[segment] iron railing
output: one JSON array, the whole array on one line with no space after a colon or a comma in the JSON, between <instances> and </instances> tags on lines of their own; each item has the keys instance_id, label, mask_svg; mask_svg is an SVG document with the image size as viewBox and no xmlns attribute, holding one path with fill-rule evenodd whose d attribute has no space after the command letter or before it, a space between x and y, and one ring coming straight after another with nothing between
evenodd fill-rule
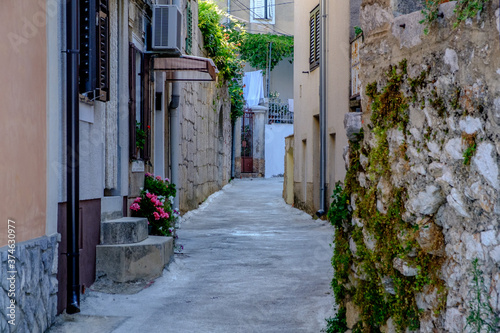
<instances>
[{"instance_id":1,"label":"iron railing","mask_svg":"<svg viewBox=\"0 0 500 333\"><path fill-rule=\"evenodd\" d=\"M270 99L269 104L268 116L267 123L270 124L276 123L287 124L293 124L294 118L294 112L290 110L289 103L283 103L278 99Z\"/></svg>"}]
</instances>

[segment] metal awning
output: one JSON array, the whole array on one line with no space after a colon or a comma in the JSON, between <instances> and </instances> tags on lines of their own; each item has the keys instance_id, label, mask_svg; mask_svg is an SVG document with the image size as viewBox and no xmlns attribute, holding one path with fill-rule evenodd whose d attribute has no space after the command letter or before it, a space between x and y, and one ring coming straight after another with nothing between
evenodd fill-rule
<instances>
[{"instance_id":1,"label":"metal awning","mask_svg":"<svg viewBox=\"0 0 500 333\"><path fill-rule=\"evenodd\" d=\"M212 59L187 55L183 55L179 57L167 57L161 58L157 57L153 58L153 69L156 71L164 71L166 74L166 81L215 81L218 71Z\"/></svg>"}]
</instances>

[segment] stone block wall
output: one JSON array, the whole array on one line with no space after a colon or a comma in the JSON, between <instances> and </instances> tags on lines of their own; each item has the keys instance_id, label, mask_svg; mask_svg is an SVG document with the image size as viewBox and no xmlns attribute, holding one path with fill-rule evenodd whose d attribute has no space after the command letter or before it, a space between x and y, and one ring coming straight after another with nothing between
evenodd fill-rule
<instances>
[{"instance_id":1,"label":"stone block wall","mask_svg":"<svg viewBox=\"0 0 500 333\"><path fill-rule=\"evenodd\" d=\"M0 272L0 332L44 332L55 320L57 312L57 300L58 282L57 278L58 262L58 234L38 238L25 242L17 243L14 254L16 258L14 280L7 280L13 276L8 265L8 247L0 248L1 267ZM15 295L15 307L14 312L8 308L11 304L12 291ZM14 281L15 288L11 285L10 281ZM16 325L11 325L10 321Z\"/></svg>"},{"instance_id":2,"label":"stone block wall","mask_svg":"<svg viewBox=\"0 0 500 333\"><path fill-rule=\"evenodd\" d=\"M218 87L216 83L206 83L191 82L181 84L181 104L180 108L181 138L181 152L179 170L179 180L178 193L180 201L180 209L182 213L196 208L211 194L219 190L230 181L231 173L232 130L230 116L230 100L226 85Z\"/></svg>"},{"instance_id":3,"label":"stone block wall","mask_svg":"<svg viewBox=\"0 0 500 333\"><path fill-rule=\"evenodd\" d=\"M398 292L393 285L398 281L421 281L421 269L411 264L419 259L416 253L434 261L435 277L407 297L416 307L419 332L460 332L473 330L473 325L466 326L466 316L476 313L473 304L484 304L483 317L491 323L500 316L500 81L499 2L488 2L481 13L453 28L455 2L443 3L440 8L443 16L430 26L428 35L424 35L423 16L419 10L402 15L411 8L400 1L364 0L361 7L361 21L365 42L360 50L364 139L356 149L351 142L351 162L356 164L353 183L358 190L350 198L354 213L347 244L353 263L349 271L349 287L356 288L367 283L374 283L386 291L382 296L389 299ZM375 266L374 271L367 272L359 250L377 253L386 240L373 233L373 222L362 218L364 209L375 206L377 219L383 220L391 211L395 192L403 199L400 209L403 226L395 231L400 244L415 244L411 251L402 250L390 269ZM345 297L349 329L362 319L363 306L359 301ZM382 99L393 86L397 88L403 112L395 115ZM381 316L383 322L376 322L385 332L396 331L395 318ZM473 263L476 258L481 280L480 296L475 292ZM412 240L407 238L400 230L417 230ZM395 275L370 278L374 272L389 272ZM386 152L388 165L379 164ZM390 121L398 126L386 127ZM376 100L383 106L373 105Z\"/></svg>"}]
</instances>

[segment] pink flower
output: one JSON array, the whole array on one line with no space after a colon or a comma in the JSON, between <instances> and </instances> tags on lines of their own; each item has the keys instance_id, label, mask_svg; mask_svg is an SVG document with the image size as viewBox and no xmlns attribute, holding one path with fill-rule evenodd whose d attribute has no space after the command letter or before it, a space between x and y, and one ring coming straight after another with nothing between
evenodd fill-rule
<instances>
[{"instance_id":1,"label":"pink flower","mask_svg":"<svg viewBox=\"0 0 500 333\"><path fill-rule=\"evenodd\" d=\"M149 173L147 172L146 171L145 176L148 177L152 176L153 175Z\"/></svg>"},{"instance_id":2,"label":"pink flower","mask_svg":"<svg viewBox=\"0 0 500 333\"><path fill-rule=\"evenodd\" d=\"M150 199L153 197L153 194L152 194L148 192L147 194L146 192L146 197Z\"/></svg>"},{"instance_id":3,"label":"pink flower","mask_svg":"<svg viewBox=\"0 0 500 333\"><path fill-rule=\"evenodd\" d=\"M168 182L169 182L169 178L165 178L165 181Z\"/></svg>"},{"instance_id":4,"label":"pink flower","mask_svg":"<svg viewBox=\"0 0 500 333\"><path fill-rule=\"evenodd\" d=\"M140 210L140 207L138 203L133 203L130 207L131 210L136 211Z\"/></svg>"},{"instance_id":5,"label":"pink flower","mask_svg":"<svg viewBox=\"0 0 500 333\"><path fill-rule=\"evenodd\" d=\"M162 177L161 176L157 176L156 179L161 181L162 179Z\"/></svg>"},{"instance_id":6,"label":"pink flower","mask_svg":"<svg viewBox=\"0 0 500 333\"><path fill-rule=\"evenodd\" d=\"M163 205L161 201L155 198L156 199L153 199L151 200L156 207L159 207Z\"/></svg>"},{"instance_id":7,"label":"pink flower","mask_svg":"<svg viewBox=\"0 0 500 333\"><path fill-rule=\"evenodd\" d=\"M140 203L141 199L141 197L137 197L134 201L134 203Z\"/></svg>"},{"instance_id":8,"label":"pink flower","mask_svg":"<svg viewBox=\"0 0 500 333\"><path fill-rule=\"evenodd\" d=\"M168 219L169 218L169 214L166 212L165 212L160 216L163 218Z\"/></svg>"},{"instance_id":9,"label":"pink flower","mask_svg":"<svg viewBox=\"0 0 500 333\"><path fill-rule=\"evenodd\" d=\"M156 212L153 213L155 220L159 220L160 219L160 215Z\"/></svg>"}]
</instances>

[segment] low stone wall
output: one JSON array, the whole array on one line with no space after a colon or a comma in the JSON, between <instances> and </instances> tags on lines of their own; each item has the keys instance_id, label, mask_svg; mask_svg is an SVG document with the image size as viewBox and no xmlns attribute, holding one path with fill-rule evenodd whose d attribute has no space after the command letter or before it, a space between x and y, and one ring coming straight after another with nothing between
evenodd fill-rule
<instances>
[{"instance_id":1,"label":"low stone wall","mask_svg":"<svg viewBox=\"0 0 500 333\"><path fill-rule=\"evenodd\" d=\"M15 273L8 273L12 270L7 264L13 264L9 261L9 247L0 248L1 265L0 274L0 332L44 332L54 322L57 312L57 298L58 282L56 277L58 268L58 234L38 238L25 242L17 243L13 254L15 258ZM15 302L15 309L9 309L12 295ZM15 281L15 288L11 285L10 281ZM13 276L14 280L7 280Z\"/></svg>"}]
</instances>

